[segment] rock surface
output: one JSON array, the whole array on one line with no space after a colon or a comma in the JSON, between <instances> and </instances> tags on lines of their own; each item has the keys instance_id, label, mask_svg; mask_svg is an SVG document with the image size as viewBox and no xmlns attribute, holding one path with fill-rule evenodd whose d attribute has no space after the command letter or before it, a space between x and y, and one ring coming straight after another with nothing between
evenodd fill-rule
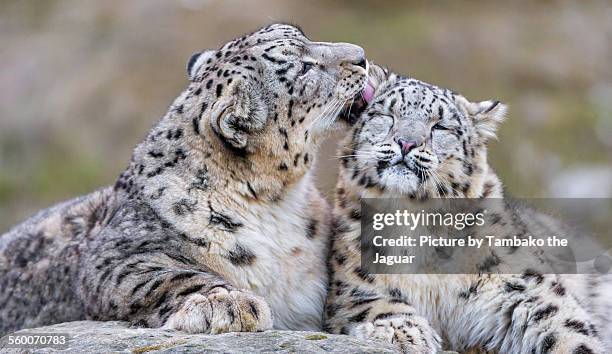
<instances>
[{"instance_id":1,"label":"rock surface","mask_svg":"<svg viewBox=\"0 0 612 354\"><path fill-rule=\"evenodd\" d=\"M124 322L108 322L78 321L19 331L15 335L32 334L69 334L70 338L68 345L62 348L9 349L0 346L0 352L25 352L48 353L54 352L85 353L163 353L200 353L204 352L223 353L337 353L394 353L394 347L389 344L371 341L363 341L347 336L313 332L271 331L256 333L230 333L215 335L193 335L170 330L142 328L133 328Z\"/></svg>"}]
</instances>

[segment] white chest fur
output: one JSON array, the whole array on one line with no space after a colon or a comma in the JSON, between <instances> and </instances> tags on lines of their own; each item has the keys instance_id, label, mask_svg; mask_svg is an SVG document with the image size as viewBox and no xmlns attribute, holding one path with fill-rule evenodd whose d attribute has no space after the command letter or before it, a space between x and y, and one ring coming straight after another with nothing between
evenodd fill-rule
<instances>
[{"instance_id":1,"label":"white chest fur","mask_svg":"<svg viewBox=\"0 0 612 354\"><path fill-rule=\"evenodd\" d=\"M180 231L194 238L204 234L212 247L201 249L201 261L236 287L253 291L266 299L271 309L275 328L297 330L315 330L321 328L327 284L326 258L327 254L327 236L319 235L313 239L306 238L306 229L314 215L325 215L325 210L313 210L308 195L314 188L311 177L307 174L301 181L287 190L280 201L274 204L253 202L245 203L239 208L227 209L228 199L224 196L214 199L212 203L218 212L226 213L242 225L234 232L221 231L210 224L209 196L203 195L202 200L193 207L193 212L182 216L174 226ZM189 188L181 177L166 176L158 184L166 187L166 193L152 203L159 214L168 220L176 218L172 208L181 195L188 200L198 197L184 193ZM247 265L232 265L225 256L238 245L255 255L254 261ZM149 183L146 188L147 195L155 193L156 183Z\"/></svg>"},{"instance_id":2,"label":"white chest fur","mask_svg":"<svg viewBox=\"0 0 612 354\"><path fill-rule=\"evenodd\" d=\"M297 330L321 330L327 283L326 258L327 240L321 235L311 240L305 234L313 213L308 201L309 179L305 179L286 193L281 202L275 205L254 205L248 208L247 213L240 215L244 226L235 234L235 239L243 247L250 250L256 257L252 264L233 268L224 275L238 287L252 290L266 299L271 308L275 328Z\"/></svg>"}]
</instances>

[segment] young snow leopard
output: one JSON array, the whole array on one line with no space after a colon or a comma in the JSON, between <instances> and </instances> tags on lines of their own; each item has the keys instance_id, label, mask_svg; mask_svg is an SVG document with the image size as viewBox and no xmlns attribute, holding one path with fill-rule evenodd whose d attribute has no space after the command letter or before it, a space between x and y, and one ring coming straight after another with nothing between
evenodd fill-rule
<instances>
[{"instance_id":1,"label":"young snow leopard","mask_svg":"<svg viewBox=\"0 0 612 354\"><path fill-rule=\"evenodd\" d=\"M126 320L143 326L172 328L192 332L216 333L232 331L257 331L271 328L315 330L321 327L327 280L326 263L330 209L313 184L311 172L319 139L343 105L364 89L367 71L363 50L358 46L342 43L313 42L294 26L275 24L226 43L219 49L195 54L188 63L189 84L134 152L131 162L113 186L45 210L0 237L0 333L52 323L82 319L105 320Z\"/></svg>"},{"instance_id":2,"label":"young snow leopard","mask_svg":"<svg viewBox=\"0 0 612 354\"><path fill-rule=\"evenodd\" d=\"M524 274L504 274L504 255L487 249L481 262L475 262L472 274L369 274L361 267L360 248L360 198L404 198L415 205L429 198L463 197L472 198L503 198L501 183L487 163L487 143L504 117L506 106L496 101L470 102L460 95L417 80L402 77L370 64L370 83L363 95L369 103L340 147L342 158L334 212L335 231L329 264L331 276L326 313L326 327L330 332L348 334L363 338L377 338L395 343L405 353L434 353L442 347L458 351L481 350L505 353L605 353L602 337L610 337L610 305L601 304L606 295L595 293L601 279L594 276L544 274L525 268ZM500 224L511 228L530 227L530 217L526 212L508 207L500 213Z\"/></svg>"}]
</instances>

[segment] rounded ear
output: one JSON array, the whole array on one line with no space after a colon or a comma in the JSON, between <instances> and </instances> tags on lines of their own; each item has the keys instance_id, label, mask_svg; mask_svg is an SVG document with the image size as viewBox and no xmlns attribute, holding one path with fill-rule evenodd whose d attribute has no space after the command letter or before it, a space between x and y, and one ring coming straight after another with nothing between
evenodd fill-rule
<instances>
[{"instance_id":1,"label":"rounded ear","mask_svg":"<svg viewBox=\"0 0 612 354\"><path fill-rule=\"evenodd\" d=\"M243 80L237 80L230 86L226 87L224 91L211 108L210 121L211 126L214 132L221 138L224 143L234 149L243 150L247 147L249 136L263 129L267 120L268 111L266 103L261 95L261 91L256 88L250 83Z\"/></svg>"},{"instance_id":2,"label":"rounded ear","mask_svg":"<svg viewBox=\"0 0 612 354\"><path fill-rule=\"evenodd\" d=\"M504 122L508 107L499 101L495 100L490 100L478 102L470 102L462 96L456 96L455 101L459 106L463 107L469 116L473 123L478 135L487 140L496 138L496 132L500 123Z\"/></svg>"},{"instance_id":3,"label":"rounded ear","mask_svg":"<svg viewBox=\"0 0 612 354\"><path fill-rule=\"evenodd\" d=\"M199 69L203 64L209 63L212 61L216 51L212 50L208 50L210 51L205 51L192 54L187 63L186 70L187 68L187 74L190 81L194 79Z\"/></svg>"},{"instance_id":4,"label":"rounded ear","mask_svg":"<svg viewBox=\"0 0 612 354\"><path fill-rule=\"evenodd\" d=\"M380 84L387 80L389 74L389 70L382 66L377 65L370 61L368 68L368 81L375 91Z\"/></svg>"}]
</instances>

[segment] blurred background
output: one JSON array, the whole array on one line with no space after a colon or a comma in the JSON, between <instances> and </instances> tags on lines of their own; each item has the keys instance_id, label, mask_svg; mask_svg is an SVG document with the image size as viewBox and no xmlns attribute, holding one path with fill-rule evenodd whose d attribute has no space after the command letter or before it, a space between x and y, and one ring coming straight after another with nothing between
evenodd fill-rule
<instances>
[{"instance_id":1,"label":"blurred background","mask_svg":"<svg viewBox=\"0 0 612 354\"><path fill-rule=\"evenodd\" d=\"M114 1L76 0L68 1L0 0L0 233L41 208L113 183L130 159L132 147L140 141L186 84L185 64L190 54L201 49L216 48L228 40L272 22L286 21L299 24L313 40L353 42L362 46L371 60L410 76L458 91L473 100L500 98L511 106L508 121L500 128L499 141L492 144L490 160L512 195L526 197L612 197L612 2L537 1L497 2L453 1L432 3L400 1L268 1L144 0ZM318 162L320 187L328 193L335 183L337 133L326 142Z\"/></svg>"}]
</instances>

